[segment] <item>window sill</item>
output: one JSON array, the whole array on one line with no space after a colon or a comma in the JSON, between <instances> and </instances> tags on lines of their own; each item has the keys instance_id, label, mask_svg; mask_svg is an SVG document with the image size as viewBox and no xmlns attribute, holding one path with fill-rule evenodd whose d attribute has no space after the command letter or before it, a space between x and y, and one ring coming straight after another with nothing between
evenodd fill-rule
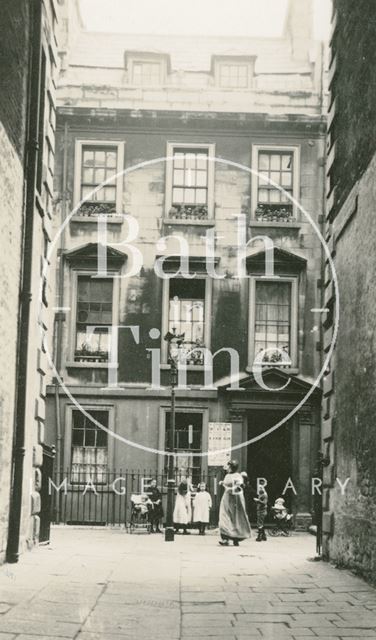
<instances>
[{"instance_id":1,"label":"window sill","mask_svg":"<svg viewBox=\"0 0 376 640\"><path fill-rule=\"evenodd\" d=\"M202 372L206 370L210 370L210 368L203 365L188 365L185 367L186 371L193 371ZM163 370L169 370L171 369L171 365L167 364L160 364L160 369Z\"/></svg>"},{"instance_id":2,"label":"window sill","mask_svg":"<svg viewBox=\"0 0 376 640\"><path fill-rule=\"evenodd\" d=\"M281 228L300 229L302 225L297 221L288 222L270 221L261 221L252 219L249 223L249 227L262 228L272 227L273 228Z\"/></svg>"},{"instance_id":3,"label":"window sill","mask_svg":"<svg viewBox=\"0 0 376 640\"><path fill-rule=\"evenodd\" d=\"M91 215L91 216L86 215L74 214L70 220L70 222L82 223L93 223L98 224L98 219L100 214ZM103 214L107 220L107 224L114 224L119 225L123 224L124 219L122 214Z\"/></svg>"},{"instance_id":4,"label":"window sill","mask_svg":"<svg viewBox=\"0 0 376 640\"><path fill-rule=\"evenodd\" d=\"M65 365L67 369L70 368L82 368L87 369L91 368L98 369L118 369L118 364L112 364L109 362L82 362L68 361Z\"/></svg>"},{"instance_id":5,"label":"window sill","mask_svg":"<svg viewBox=\"0 0 376 640\"><path fill-rule=\"evenodd\" d=\"M192 219L179 219L169 218L163 217L163 224L169 225L202 226L211 227L215 226L215 221L213 218L196 220Z\"/></svg>"}]
</instances>

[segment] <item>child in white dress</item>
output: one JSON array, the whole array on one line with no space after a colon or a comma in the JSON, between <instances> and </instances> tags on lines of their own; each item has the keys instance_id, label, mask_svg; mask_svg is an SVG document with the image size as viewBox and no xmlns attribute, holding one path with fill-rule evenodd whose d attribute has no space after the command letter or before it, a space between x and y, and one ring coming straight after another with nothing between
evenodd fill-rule
<instances>
[{"instance_id":1,"label":"child in white dress","mask_svg":"<svg viewBox=\"0 0 376 640\"><path fill-rule=\"evenodd\" d=\"M211 497L209 493L206 489L206 485L203 481L199 485L198 490L193 501L194 513L194 522L199 525L199 535L205 535L205 531L206 527L209 523L210 519L210 510L212 506L212 501Z\"/></svg>"}]
</instances>

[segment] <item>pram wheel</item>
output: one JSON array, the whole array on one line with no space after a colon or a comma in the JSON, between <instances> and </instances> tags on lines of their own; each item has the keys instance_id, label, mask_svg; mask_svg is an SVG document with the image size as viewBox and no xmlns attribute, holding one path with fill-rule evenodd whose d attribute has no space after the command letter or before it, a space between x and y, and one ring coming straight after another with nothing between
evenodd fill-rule
<instances>
[{"instance_id":1,"label":"pram wheel","mask_svg":"<svg viewBox=\"0 0 376 640\"><path fill-rule=\"evenodd\" d=\"M268 535L271 537L277 537L279 535L278 530L277 528L273 527L269 529L268 530Z\"/></svg>"}]
</instances>

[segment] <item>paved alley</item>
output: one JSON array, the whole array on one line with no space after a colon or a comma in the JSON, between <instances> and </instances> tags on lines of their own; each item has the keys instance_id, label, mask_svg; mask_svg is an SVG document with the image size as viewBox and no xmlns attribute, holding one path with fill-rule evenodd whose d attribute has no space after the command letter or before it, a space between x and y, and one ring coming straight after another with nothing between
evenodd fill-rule
<instances>
[{"instance_id":1,"label":"paved alley","mask_svg":"<svg viewBox=\"0 0 376 640\"><path fill-rule=\"evenodd\" d=\"M175 543L164 543L163 536L142 534L130 535L118 530L57 528L52 531L52 544L23 555L19 564L0 566L0 640L72 639L83 640L160 640L181 640L208 638L212 640L283 639L303 640L318 637L322 640L357 640L364 637L376 639L376 590L346 571L341 571L321 562L313 562L314 537L298 534L288 539L280 538L257 544L254 538L241 544L239 548L220 548L215 535L199 536L176 536Z\"/></svg>"}]
</instances>

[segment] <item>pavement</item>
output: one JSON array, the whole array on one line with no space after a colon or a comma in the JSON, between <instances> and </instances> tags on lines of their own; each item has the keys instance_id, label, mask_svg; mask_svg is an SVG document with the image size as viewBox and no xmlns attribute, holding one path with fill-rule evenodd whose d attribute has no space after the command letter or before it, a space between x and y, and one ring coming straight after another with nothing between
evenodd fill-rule
<instances>
[{"instance_id":1,"label":"pavement","mask_svg":"<svg viewBox=\"0 0 376 640\"><path fill-rule=\"evenodd\" d=\"M323 562L313 562L315 539L310 535L296 534L289 538L270 539L265 543L256 543L255 538L243 542L239 547L219 547L217 535L177 535L174 543L165 543L162 535L130 534L114 529L91 529L59 527L53 529L51 545L41 547L23 555L18 565L4 565L0 567L0 640L61 640L65 638L72 640L189 640L253 640L306 640L317 637L323 640L358 640L362 638L376 638L376 590L346 571L337 569Z\"/></svg>"}]
</instances>

